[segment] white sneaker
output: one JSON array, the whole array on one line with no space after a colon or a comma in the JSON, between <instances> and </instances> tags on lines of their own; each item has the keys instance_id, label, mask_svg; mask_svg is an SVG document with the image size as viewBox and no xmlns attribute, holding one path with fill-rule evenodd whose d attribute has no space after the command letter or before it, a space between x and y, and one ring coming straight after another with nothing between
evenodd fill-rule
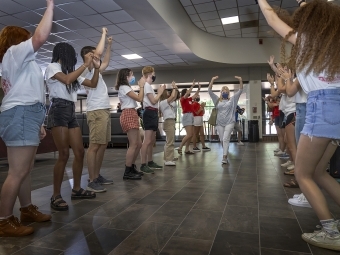
<instances>
[{"instance_id":1,"label":"white sneaker","mask_svg":"<svg viewBox=\"0 0 340 255\"><path fill-rule=\"evenodd\" d=\"M229 163L227 158L223 158L222 160L222 164L228 164Z\"/></svg>"},{"instance_id":2,"label":"white sneaker","mask_svg":"<svg viewBox=\"0 0 340 255\"><path fill-rule=\"evenodd\" d=\"M287 167L293 164L292 163L289 159L286 163L281 164L282 167Z\"/></svg>"},{"instance_id":3,"label":"white sneaker","mask_svg":"<svg viewBox=\"0 0 340 255\"><path fill-rule=\"evenodd\" d=\"M306 207L311 208L311 206L308 201L303 194L301 194L297 197L294 197L288 200L288 203L294 206L302 207Z\"/></svg>"},{"instance_id":4,"label":"white sneaker","mask_svg":"<svg viewBox=\"0 0 340 255\"><path fill-rule=\"evenodd\" d=\"M287 170L294 170L295 169L295 165L293 164L289 166L288 165Z\"/></svg>"},{"instance_id":5,"label":"white sneaker","mask_svg":"<svg viewBox=\"0 0 340 255\"><path fill-rule=\"evenodd\" d=\"M176 166L176 163L172 161L168 161L163 164L166 166Z\"/></svg>"},{"instance_id":6,"label":"white sneaker","mask_svg":"<svg viewBox=\"0 0 340 255\"><path fill-rule=\"evenodd\" d=\"M274 153L277 152L281 151L280 150L280 148L278 148L274 150Z\"/></svg>"},{"instance_id":7,"label":"white sneaker","mask_svg":"<svg viewBox=\"0 0 340 255\"><path fill-rule=\"evenodd\" d=\"M293 198L297 198L304 193L300 193L302 194L295 194L293 197Z\"/></svg>"},{"instance_id":8,"label":"white sneaker","mask_svg":"<svg viewBox=\"0 0 340 255\"><path fill-rule=\"evenodd\" d=\"M334 236L329 235L323 228L321 231L317 231L313 233L306 233L302 234L302 239L308 243L313 245L319 247L332 250L340 251L340 235Z\"/></svg>"},{"instance_id":9,"label":"white sneaker","mask_svg":"<svg viewBox=\"0 0 340 255\"><path fill-rule=\"evenodd\" d=\"M240 142L237 143L237 145L244 146L244 143L240 141Z\"/></svg>"},{"instance_id":10,"label":"white sneaker","mask_svg":"<svg viewBox=\"0 0 340 255\"><path fill-rule=\"evenodd\" d=\"M274 156L281 156L285 154L286 153L280 150L279 151L274 153Z\"/></svg>"}]
</instances>

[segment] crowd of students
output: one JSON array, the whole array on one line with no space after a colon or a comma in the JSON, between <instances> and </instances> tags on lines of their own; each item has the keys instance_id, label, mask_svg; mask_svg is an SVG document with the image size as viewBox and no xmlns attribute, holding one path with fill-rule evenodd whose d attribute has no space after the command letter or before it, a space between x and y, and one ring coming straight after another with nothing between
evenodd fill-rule
<instances>
[{"instance_id":1,"label":"crowd of students","mask_svg":"<svg viewBox=\"0 0 340 255\"><path fill-rule=\"evenodd\" d=\"M89 199L106 190L103 186L114 182L99 174L107 144L111 137L110 107L107 87L101 74L109 66L112 38L107 38L108 31L104 27L97 47L85 46L80 53L84 63L75 70L77 59L75 49L68 43L56 43L52 55L52 62L46 69L45 78L49 94L50 106L46 112L44 78L38 65L35 61L35 54L46 41L51 32L54 6L54 0L47 0L47 7L41 21L32 37L28 31L19 27L7 26L0 33L0 61L2 65L2 85L5 95L1 105L0 124L0 135L7 147L9 170L1 191L0 220L0 236L23 236L33 233L33 227L23 225L12 213L17 196L20 202L20 221L44 222L51 219L51 215L43 214L32 204L30 173L33 167L37 147L46 134L43 124L47 111L47 129L51 130L58 152L58 158L54 168L53 192L50 203L54 210L68 210L68 205L63 199L60 191L70 146L74 154L72 199ZM275 73L275 78L268 74L268 80L271 84L271 96L265 99L273 114L271 122L275 125L279 138L279 146L274 155L289 158L282 166L287 168L286 174L296 178L285 184L286 187L300 187L303 193L295 196L288 202L295 205L312 207L321 221L322 228L312 233L303 233L302 238L310 244L329 249L340 250L339 221L330 214L322 188L340 205L340 186L326 171L328 162L340 143L340 86L338 58L340 54L336 47L340 34L340 8L321 0L314 0L307 4L302 0L297 0L300 6L292 19L280 17L265 0L259 0L258 3L269 25L288 42L293 45L289 61L276 65L272 56L268 62ZM156 79L154 67L148 66L142 69L142 77L138 80L139 92L134 92L130 85L136 82L133 72L127 68L118 71L116 86L121 109L120 123L129 140L123 179L140 180L144 174L153 174L164 167L153 161L153 152L160 113L163 117L166 140L164 151L164 166L176 166L175 145L176 100L179 100L182 108L182 123L186 133L178 149L179 154L191 155L197 152L210 150L204 142L203 116L205 112L205 104L200 102L200 83L197 91L191 96L195 83L188 89L178 90L176 83L172 81L172 90L167 92L165 84L158 87L157 95L151 85ZM213 92L213 85L218 76L212 78L207 90L217 111L216 128L223 147L222 164L228 164L228 151L231 133L235 128L238 133L238 144L242 145L237 117L244 111L237 106L243 87L242 77L235 76L241 87L231 98L228 86L223 86L218 95ZM79 87L84 86L87 92L87 119L90 131L90 143L87 155L89 178L87 187L83 189L80 182L83 169L84 151L81 132L75 116L75 104ZM143 122L144 136L141 140L139 115L137 111L137 102L143 103ZM202 148L197 147L197 135L201 138ZM139 154L141 159L140 169L135 165ZM189 149L192 141L194 145L193 150ZM108 47L104 55L105 41ZM282 46L282 54L286 53Z\"/></svg>"}]
</instances>

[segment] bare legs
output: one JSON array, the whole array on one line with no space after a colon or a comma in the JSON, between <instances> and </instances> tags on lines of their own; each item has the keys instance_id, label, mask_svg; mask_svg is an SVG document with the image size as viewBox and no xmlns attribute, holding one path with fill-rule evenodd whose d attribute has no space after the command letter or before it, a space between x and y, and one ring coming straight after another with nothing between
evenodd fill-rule
<instances>
[{"instance_id":1,"label":"bare legs","mask_svg":"<svg viewBox=\"0 0 340 255\"><path fill-rule=\"evenodd\" d=\"M141 138L140 137L140 133L139 129L131 129L127 132L129 143L129 147L126 154L126 165L127 167L131 167L135 162L138 156L140 150L142 146Z\"/></svg>"},{"instance_id":2,"label":"bare legs","mask_svg":"<svg viewBox=\"0 0 340 255\"><path fill-rule=\"evenodd\" d=\"M186 146L185 151L186 152L188 152L190 148L190 143L194 133L194 126L186 126L185 128L186 132L186 136L183 139L180 146L179 145L179 150L183 150L182 149L184 145Z\"/></svg>"},{"instance_id":3,"label":"bare legs","mask_svg":"<svg viewBox=\"0 0 340 255\"><path fill-rule=\"evenodd\" d=\"M87 160L89 176L91 182L99 176L100 170L104 156L105 151L107 147L107 144L100 144L90 143L87 153Z\"/></svg>"}]
</instances>

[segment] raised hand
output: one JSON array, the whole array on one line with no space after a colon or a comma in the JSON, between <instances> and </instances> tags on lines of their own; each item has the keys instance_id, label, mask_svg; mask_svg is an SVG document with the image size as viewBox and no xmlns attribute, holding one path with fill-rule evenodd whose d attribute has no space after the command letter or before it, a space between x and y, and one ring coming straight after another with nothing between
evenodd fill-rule
<instances>
[{"instance_id":1,"label":"raised hand","mask_svg":"<svg viewBox=\"0 0 340 255\"><path fill-rule=\"evenodd\" d=\"M101 61L99 57L94 55L93 56L92 61L95 69L99 69L101 65Z\"/></svg>"},{"instance_id":2,"label":"raised hand","mask_svg":"<svg viewBox=\"0 0 340 255\"><path fill-rule=\"evenodd\" d=\"M54 0L46 0L47 4L47 8L52 8L53 10L54 6Z\"/></svg>"},{"instance_id":3,"label":"raised hand","mask_svg":"<svg viewBox=\"0 0 340 255\"><path fill-rule=\"evenodd\" d=\"M268 61L267 61L270 66L274 65L274 57L275 59L274 55L271 55Z\"/></svg>"},{"instance_id":4,"label":"raised hand","mask_svg":"<svg viewBox=\"0 0 340 255\"><path fill-rule=\"evenodd\" d=\"M141 78L138 82L139 87L142 88L143 88L146 82L145 78L143 77L141 77Z\"/></svg>"},{"instance_id":5,"label":"raised hand","mask_svg":"<svg viewBox=\"0 0 340 255\"><path fill-rule=\"evenodd\" d=\"M272 85L273 84L275 80L273 76L268 73L267 72L267 77L268 83L269 81Z\"/></svg>"},{"instance_id":6,"label":"raised hand","mask_svg":"<svg viewBox=\"0 0 340 255\"><path fill-rule=\"evenodd\" d=\"M241 82L242 82L242 77L236 76L234 77Z\"/></svg>"},{"instance_id":7,"label":"raised hand","mask_svg":"<svg viewBox=\"0 0 340 255\"><path fill-rule=\"evenodd\" d=\"M105 34L109 33L108 32L108 29L105 27L102 28L102 33Z\"/></svg>"},{"instance_id":8,"label":"raised hand","mask_svg":"<svg viewBox=\"0 0 340 255\"><path fill-rule=\"evenodd\" d=\"M201 85L199 81L198 82L199 90L201 87Z\"/></svg>"},{"instance_id":9,"label":"raised hand","mask_svg":"<svg viewBox=\"0 0 340 255\"><path fill-rule=\"evenodd\" d=\"M93 54L94 53L90 52L88 53L84 56L85 62L84 60L84 65L88 67L92 61L93 57Z\"/></svg>"},{"instance_id":10,"label":"raised hand","mask_svg":"<svg viewBox=\"0 0 340 255\"><path fill-rule=\"evenodd\" d=\"M213 76L211 80L213 81L219 78L219 76L214 76L214 78Z\"/></svg>"},{"instance_id":11,"label":"raised hand","mask_svg":"<svg viewBox=\"0 0 340 255\"><path fill-rule=\"evenodd\" d=\"M175 90L177 87L175 81L172 81L172 86Z\"/></svg>"},{"instance_id":12,"label":"raised hand","mask_svg":"<svg viewBox=\"0 0 340 255\"><path fill-rule=\"evenodd\" d=\"M111 36L107 38L107 40L108 44L112 44L113 40L113 37Z\"/></svg>"},{"instance_id":13,"label":"raised hand","mask_svg":"<svg viewBox=\"0 0 340 255\"><path fill-rule=\"evenodd\" d=\"M158 94L162 94L165 89L166 89L166 85L165 84L160 86L159 86L158 90Z\"/></svg>"},{"instance_id":14,"label":"raised hand","mask_svg":"<svg viewBox=\"0 0 340 255\"><path fill-rule=\"evenodd\" d=\"M192 86L195 86L196 84L195 80L194 78Z\"/></svg>"}]
</instances>

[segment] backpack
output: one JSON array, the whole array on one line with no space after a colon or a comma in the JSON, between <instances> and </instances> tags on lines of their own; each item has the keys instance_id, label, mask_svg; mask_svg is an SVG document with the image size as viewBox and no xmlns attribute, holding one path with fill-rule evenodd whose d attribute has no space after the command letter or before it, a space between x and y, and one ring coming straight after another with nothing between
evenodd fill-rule
<instances>
[{"instance_id":1,"label":"backpack","mask_svg":"<svg viewBox=\"0 0 340 255\"><path fill-rule=\"evenodd\" d=\"M213 126L216 126L217 118L217 108L215 107L214 109L213 107L211 114L209 118L208 123L209 124ZM218 100L216 105L217 106L218 102Z\"/></svg>"}]
</instances>

